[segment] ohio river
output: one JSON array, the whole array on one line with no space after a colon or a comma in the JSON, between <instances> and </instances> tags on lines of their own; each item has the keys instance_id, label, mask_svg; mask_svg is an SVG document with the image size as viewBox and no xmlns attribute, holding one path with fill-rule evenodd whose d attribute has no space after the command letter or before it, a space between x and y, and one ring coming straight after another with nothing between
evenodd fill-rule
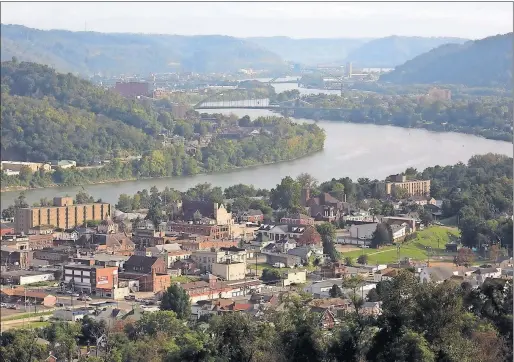
<instances>
[{"instance_id":1,"label":"ohio river","mask_svg":"<svg viewBox=\"0 0 514 362\"><path fill-rule=\"evenodd\" d=\"M513 156L513 144L506 142L489 140L469 135L453 133L436 133L418 129L407 129L389 126L366 125L324 121L316 123L326 131L326 139L324 151L293 161L237 170L225 173L197 175L188 177L179 177L130 181L84 186L85 190L96 198L101 198L104 202L116 203L120 194L125 193L131 195L144 188L149 189L155 185L159 190L168 187L183 191L197 184L206 182L223 188L237 183L252 184L259 188L273 188L285 176L295 177L303 172L311 173L319 182L347 176L353 179L364 177L382 179L391 174L404 171L408 167L414 167L420 170L430 166L455 164L460 161L465 163L472 155L492 152ZM55 196L74 195L81 190L81 186L29 190L25 192L29 205L45 197L50 199ZM273 115L270 110L227 109L222 112L226 114L234 113L240 117L248 115L252 118ZM1 209L6 208L18 196L20 192L1 192ZM221 110L202 110L202 112L221 113ZM278 86L297 87L290 84L279 84ZM313 122L309 120L295 119L299 122Z\"/></svg>"}]
</instances>

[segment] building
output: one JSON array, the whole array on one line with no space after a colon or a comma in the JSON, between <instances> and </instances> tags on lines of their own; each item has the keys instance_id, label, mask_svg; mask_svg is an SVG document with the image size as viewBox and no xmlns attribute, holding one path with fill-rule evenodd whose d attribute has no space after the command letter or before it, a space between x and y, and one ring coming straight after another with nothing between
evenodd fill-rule
<instances>
[{"instance_id":1,"label":"building","mask_svg":"<svg viewBox=\"0 0 514 362\"><path fill-rule=\"evenodd\" d=\"M53 281L54 279L54 274L51 272L41 272L25 270L13 270L11 271L3 271L0 275L0 280L2 284L26 285L40 282Z\"/></svg>"},{"instance_id":2,"label":"building","mask_svg":"<svg viewBox=\"0 0 514 362\"><path fill-rule=\"evenodd\" d=\"M356 225L358 224L351 225L350 230L349 228L351 238L362 240L371 240L373 236L373 234L376 230L378 223L367 223L369 224L364 224Z\"/></svg>"},{"instance_id":3,"label":"building","mask_svg":"<svg viewBox=\"0 0 514 362\"><path fill-rule=\"evenodd\" d=\"M76 161L70 160L54 160L56 161L51 161L51 168L54 169L60 168L63 169L68 169L74 167L76 167Z\"/></svg>"},{"instance_id":4,"label":"building","mask_svg":"<svg viewBox=\"0 0 514 362\"><path fill-rule=\"evenodd\" d=\"M37 207L21 208L16 210L15 223L15 228L16 232L23 232L28 234L31 229L41 225L50 225L56 228L65 229L70 229L83 224L89 220L94 220L98 221L103 220L109 217L111 213L111 205L107 203L77 204L73 204L73 199L69 197L55 197L53 201L54 206L44 207Z\"/></svg>"},{"instance_id":5,"label":"building","mask_svg":"<svg viewBox=\"0 0 514 362\"><path fill-rule=\"evenodd\" d=\"M314 225L315 220L311 217L300 213L296 213L287 216L280 219L280 223L286 224L297 225Z\"/></svg>"},{"instance_id":6,"label":"building","mask_svg":"<svg viewBox=\"0 0 514 362\"><path fill-rule=\"evenodd\" d=\"M1 169L4 170L8 170L20 172L24 167L28 168L32 172L34 173L40 170L43 170L47 172L51 171L51 167L50 164L46 163L27 162L11 161L1 161Z\"/></svg>"},{"instance_id":7,"label":"building","mask_svg":"<svg viewBox=\"0 0 514 362\"><path fill-rule=\"evenodd\" d=\"M116 82L114 89L114 91L118 93L122 96L128 98L133 98L139 96L143 96L147 97L151 96L150 84L147 82L136 82L130 81L132 82Z\"/></svg>"},{"instance_id":8,"label":"building","mask_svg":"<svg viewBox=\"0 0 514 362\"><path fill-rule=\"evenodd\" d=\"M119 276L125 279L136 279L139 283L139 290L147 292L156 292L167 289L171 284L171 277L167 273L167 267L164 258L152 256L152 257L133 255L124 264L124 270Z\"/></svg>"},{"instance_id":9,"label":"building","mask_svg":"<svg viewBox=\"0 0 514 362\"><path fill-rule=\"evenodd\" d=\"M14 227L2 224L0 224L0 236L14 234L15 231Z\"/></svg>"},{"instance_id":10,"label":"building","mask_svg":"<svg viewBox=\"0 0 514 362\"><path fill-rule=\"evenodd\" d=\"M430 193L431 180L407 180L405 175L393 175L389 177L390 181L385 182L385 191L386 195L392 195L396 188L401 188L407 190L407 196L428 196Z\"/></svg>"},{"instance_id":11,"label":"building","mask_svg":"<svg viewBox=\"0 0 514 362\"><path fill-rule=\"evenodd\" d=\"M85 265L76 263L64 265L64 283L74 287L74 289L99 296L103 296L114 297L115 290L118 286L118 267L105 267L97 265Z\"/></svg>"},{"instance_id":12,"label":"building","mask_svg":"<svg viewBox=\"0 0 514 362\"><path fill-rule=\"evenodd\" d=\"M239 222L247 222L256 223L263 222L264 220L264 215L261 210L250 209L248 210L243 212L238 215L238 218Z\"/></svg>"},{"instance_id":13,"label":"building","mask_svg":"<svg viewBox=\"0 0 514 362\"><path fill-rule=\"evenodd\" d=\"M169 222L168 225L169 231L180 233L196 234L208 237L214 239L227 239L232 238L231 225L221 225L202 223L181 223Z\"/></svg>"},{"instance_id":14,"label":"building","mask_svg":"<svg viewBox=\"0 0 514 362\"><path fill-rule=\"evenodd\" d=\"M232 298L249 295L260 291L263 286L261 280L237 281L221 281L214 279L215 280L193 282L181 284L181 286L188 294L192 303L204 300L210 300L218 298Z\"/></svg>"},{"instance_id":15,"label":"building","mask_svg":"<svg viewBox=\"0 0 514 362\"><path fill-rule=\"evenodd\" d=\"M22 269L28 269L30 266L33 259L33 251L29 250L28 248L24 249L19 249L13 246L1 245L1 266L14 266L18 267Z\"/></svg>"},{"instance_id":16,"label":"building","mask_svg":"<svg viewBox=\"0 0 514 362\"><path fill-rule=\"evenodd\" d=\"M222 247L237 247L239 243L238 241L230 240L213 240L209 240L180 240L179 243L184 250L194 251L199 250L209 250L213 248L218 249Z\"/></svg>"},{"instance_id":17,"label":"building","mask_svg":"<svg viewBox=\"0 0 514 362\"><path fill-rule=\"evenodd\" d=\"M0 292L0 296L3 301L9 300L14 301L24 298L29 299L33 301L35 300L37 304L41 304L46 307L54 307L57 300L55 296L47 293L34 291L26 290L22 286L17 288L3 288Z\"/></svg>"},{"instance_id":18,"label":"building","mask_svg":"<svg viewBox=\"0 0 514 362\"><path fill-rule=\"evenodd\" d=\"M227 260L220 263L212 263L211 268L212 274L213 274L223 279L228 281L243 280L246 274L246 262L232 262L231 260Z\"/></svg>"},{"instance_id":19,"label":"building","mask_svg":"<svg viewBox=\"0 0 514 362\"><path fill-rule=\"evenodd\" d=\"M247 253L245 249L241 249L234 247L228 248L221 248L221 250L200 250L192 252L191 258L202 271L207 272L211 272L215 274L212 268L214 264L219 263L225 263L229 262L236 263L246 263L246 255Z\"/></svg>"}]
</instances>

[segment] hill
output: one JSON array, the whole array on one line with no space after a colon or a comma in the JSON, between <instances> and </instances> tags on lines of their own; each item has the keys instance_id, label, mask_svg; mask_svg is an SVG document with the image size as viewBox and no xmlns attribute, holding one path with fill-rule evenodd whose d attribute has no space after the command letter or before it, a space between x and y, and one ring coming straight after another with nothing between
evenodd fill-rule
<instances>
[{"instance_id":1,"label":"hill","mask_svg":"<svg viewBox=\"0 0 514 362\"><path fill-rule=\"evenodd\" d=\"M95 86L89 82L68 74L60 74L48 66L32 63L31 62L2 62L1 71L2 106L1 111L1 153L2 159L26 161L46 161L54 159L73 159L80 163L84 163L122 151L130 153L139 152L151 148L153 144L150 136L154 135L162 128L157 121L158 114L151 106L125 99L115 93Z\"/></svg>"},{"instance_id":2,"label":"hill","mask_svg":"<svg viewBox=\"0 0 514 362\"><path fill-rule=\"evenodd\" d=\"M44 31L23 26L1 24L1 61L9 60L14 56L21 60L47 64L61 71L89 75L100 73L108 75L131 74L144 74L162 72L169 72L175 70L201 72L224 72L235 71L242 68L267 69L281 68L285 64L279 56L253 43L232 37L214 35L200 36L126 34L110 34L91 32L75 32L59 30Z\"/></svg>"},{"instance_id":3,"label":"hill","mask_svg":"<svg viewBox=\"0 0 514 362\"><path fill-rule=\"evenodd\" d=\"M285 60L296 62L308 65L312 65L328 63L339 61L347 56L349 52L355 49L370 39L358 38L353 39L349 38L323 39L324 38L302 39L296 39L280 36L275 37L255 37L245 39L277 54Z\"/></svg>"},{"instance_id":4,"label":"hill","mask_svg":"<svg viewBox=\"0 0 514 362\"><path fill-rule=\"evenodd\" d=\"M446 37L416 37L394 36L390 36L384 38L376 39L369 41L352 51L347 55L346 60L353 63L358 67L374 67L391 68L401 64L419 55L444 44L451 43L464 43L466 39Z\"/></svg>"},{"instance_id":5,"label":"hill","mask_svg":"<svg viewBox=\"0 0 514 362\"><path fill-rule=\"evenodd\" d=\"M420 55L402 65L396 67L394 71L382 76L381 81L404 84L423 83L459 84L470 86L501 87L512 88L513 33L484 38L480 40L470 41L463 44L450 44L444 45Z\"/></svg>"}]
</instances>

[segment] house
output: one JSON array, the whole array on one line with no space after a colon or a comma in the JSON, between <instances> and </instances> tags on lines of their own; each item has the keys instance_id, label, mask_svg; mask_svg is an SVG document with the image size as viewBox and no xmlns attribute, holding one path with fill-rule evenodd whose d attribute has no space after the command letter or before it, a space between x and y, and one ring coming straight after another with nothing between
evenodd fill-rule
<instances>
[{"instance_id":1,"label":"house","mask_svg":"<svg viewBox=\"0 0 514 362\"><path fill-rule=\"evenodd\" d=\"M134 272L138 273L151 274L152 272L159 273L166 273L167 266L162 258L155 257L151 257L132 255L124 264L124 271L129 273Z\"/></svg>"},{"instance_id":2,"label":"house","mask_svg":"<svg viewBox=\"0 0 514 362\"><path fill-rule=\"evenodd\" d=\"M314 225L315 220L311 217L300 213L296 213L289 215L280 219L280 223L282 224L301 225Z\"/></svg>"},{"instance_id":3,"label":"house","mask_svg":"<svg viewBox=\"0 0 514 362\"><path fill-rule=\"evenodd\" d=\"M394 224L390 226L392 227L391 228L393 236L393 240L396 240L401 238L405 236L406 234L406 225L398 225Z\"/></svg>"},{"instance_id":4,"label":"house","mask_svg":"<svg viewBox=\"0 0 514 362\"><path fill-rule=\"evenodd\" d=\"M304 188L301 192L301 202L302 206L306 207L309 211L310 216L319 221L324 221L331 222L336 220L340 217L341 213L340 211L343 209L343 203L331 195L327 193L322 193L318 196L312 198L310 194L310 189Z\"/></svg>"},{"instance_id":5,"label":"house","mask_svg":"<svg viewBox=\"0 0 514 362\"><path fill-rule=\"evenodd\" d=\"M252 209L248 209L250 210L243 212L238 215L238 221L241 222L262 223L264 220L264 215L261 210Z\"/></svg>"},{"instance_id":6,"label":"house","mask_svg":"<svg viewBox=\"0 0 514 362\"><path fill-rule=\"evenodd\" d=\"M339 324L339 322L335 317L334 313L328 309L325 309L321 315L320 320L320 327L325 330L330 330L334 328L335 326Z\"/></svg>"},{"instance_id":7,"label":"house","mask_svg":"<svg viewBox=\"0 0 514 362\"><path fill-rule=\"evenodd\" d=\"M110 217L107 218L101 221L97 228L98 233L103 234L108 234L117 233L118 231L119 225L114 222Z\"/></svg>"},{"instance_id":8,"label":"house","mask_svg":"<svg viewBox=\"0 0 514 362\"><path fill-rule=\"evenodd\" d=\"M232 214L228 212L223 204L214 203L205 201L194 201L184 200L182 204L183 219L186 221L194 221L198 216L214 220L215 225L228 225L233 224Z\"/></svg>"},{"instance_id":9,"label":"house","mask_svg":"<svg viewBox=\"0 0 514 362\"><path fill-rule=\"evenodd\" d=\"M8 225L2 224L0 224L0 236L11 234L14 234L15 232L15 231L14 227Z\"/></svg>"},{"instance_id":10,"label":"house","mask_svg":"<svg viewBox=\"0 0 514 362\"><path fill-rule=\"evenodd\" d=\"M474 271L473 271L471 275L478 283L483 284L484 281L488 278L500 278L502 275L502 269L500 268L488 267L481 267Z\"/></svg>"},{"instance_id":11,"label":"house","mask_svg":"<svg viewBox=\"0 0 514 362\"><path fill-rule=\"evenodd\" d=\"M450 268L438 267L425 267L421 269L419 274L420 282L425 283L429 282L433 282L440 283L451 278L453 276L459 274L458 271L454 271Z\"/></svg>"},{"instance_id":12,"label":"house","mask_svg":"<svg viewBox=\"0 0 514 362\"><path fill-rule=\"evenodd\" d=\"M416 204L414 205L424 206L428 204L428 201L426 197L418 195L412 195L408 200L409 204Z\"/></svg>"},{"instance_id":13,"label":"house","mask_svg":"<svg viewBox=\"0 0 514 362\"><path fill-rule=\"evenodd\" d=\"M363 303L360 310L364 315L371 316L378 316L382 314L382 310L381 305L382 307L382 303L381 301L375 302L368 302L368 301Z\"/></svg>"},{"instance_id":14,"label":"house","mask_svg":"<svg viewBox=\"0 0 514 362\"><path fill-rule=\"evenodd\" d=\"M284 273L283 272L282 282L282 286L286 287L287 286L306 283L306 278L307 272L305 271L299 271L291 272L293 271L289 271Z\"/></svg>"}]
</instances>

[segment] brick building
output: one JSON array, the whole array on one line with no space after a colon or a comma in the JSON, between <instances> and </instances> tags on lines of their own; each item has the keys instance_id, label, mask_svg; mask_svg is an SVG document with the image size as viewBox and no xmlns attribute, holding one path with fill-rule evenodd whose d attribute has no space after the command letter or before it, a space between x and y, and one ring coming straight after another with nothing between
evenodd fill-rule
<instances>
[{"instance_id":1,"label":"brick building","mask_svg":"<svg viewBox=\"0 0 514 362\"><path fill-rule=\"evenodd\" d=\"M69 197L56 197L53 201L54 206L37 207L21 208L16 210L15 223L15 231L19 233L22 232L28 234L30 230L38 226L45 225L50 225L56 228L65 229L70 229L83 224L89 220L103 220L109 217L111 213L111 205L107 203L77 204L73 204L73 199Z\"/></svg>"}]
</instances>

